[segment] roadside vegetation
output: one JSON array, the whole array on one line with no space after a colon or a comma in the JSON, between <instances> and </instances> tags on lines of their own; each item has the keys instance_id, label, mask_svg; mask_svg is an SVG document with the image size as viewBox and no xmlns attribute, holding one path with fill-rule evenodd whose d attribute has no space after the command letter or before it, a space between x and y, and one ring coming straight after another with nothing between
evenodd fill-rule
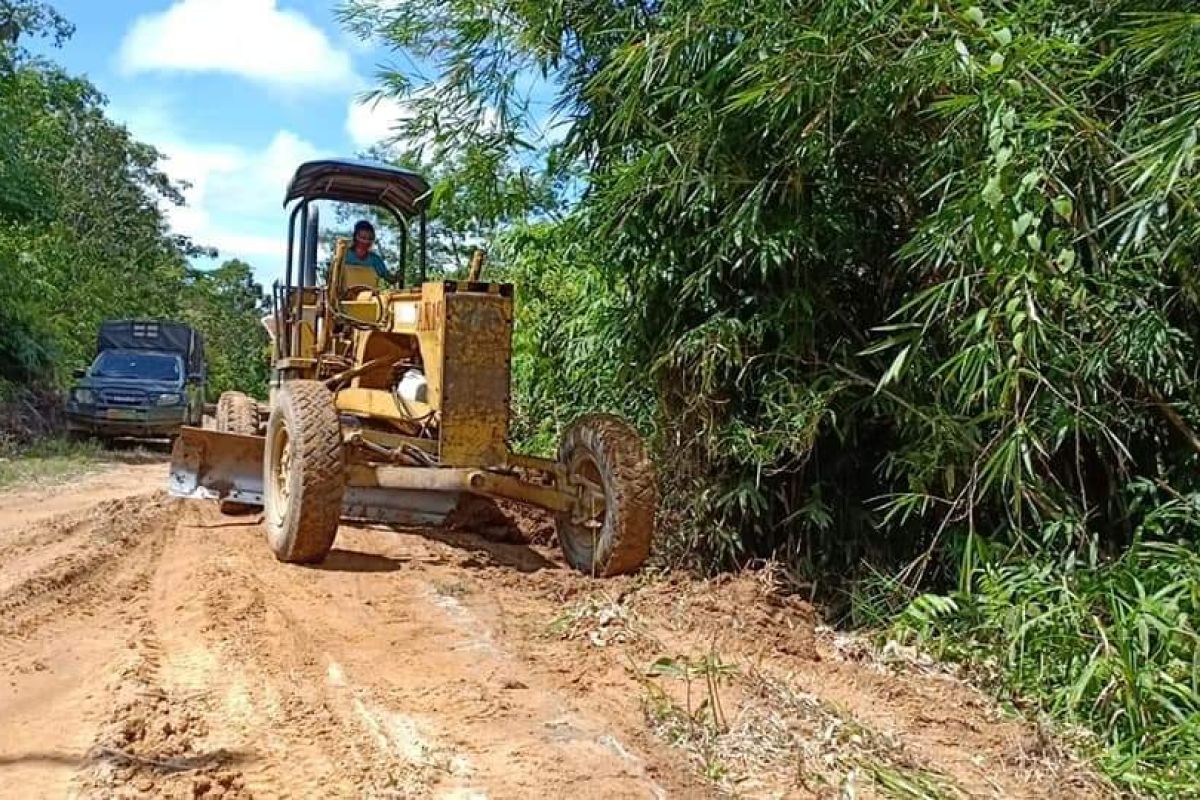
<instances>
[{"instance_id":1,"label":"roadside vegetation","mask_svg":"<svg viewBox=\"0 0 1200 800\"><path fill-rule=\"evenodd\" d=\"M47 486L65 482L101 468L107 460L101 447L95 442L78 442L60 438L46 438L24 447L0 443L0 492L26 483Z\"/></svg>"}]
</instances>

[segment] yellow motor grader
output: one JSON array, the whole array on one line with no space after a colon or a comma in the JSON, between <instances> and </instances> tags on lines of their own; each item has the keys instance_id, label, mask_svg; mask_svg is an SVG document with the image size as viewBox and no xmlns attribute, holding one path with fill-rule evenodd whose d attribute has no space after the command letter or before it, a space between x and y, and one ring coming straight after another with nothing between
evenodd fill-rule
<instances>
[{"instance_id":1,"label":"yellow motor grader","mask_svg":"<svg viewBox=\"0 0 1200 800\"><path fill-rule=\"evenodd\" d=\"M218 402L215 430L185 427L172 452L170 488L172 495L219 500L227 506L262 506L268 543L278 560L299 563L321 562L332 548L340 520L351 519L421 526L441 523L466 495L508 499L552 511L566 561L586 574L609 576L636 570L648 556L658 500L652 466L637 431L616 416L584 415L564 431L556 461L515 453L508 448L513 285L478 280L477 261L468 280L426 280L428 184L418 175L395 167L362 161L324 160L301 164L291 181L283 205L290 208L285 275L274 287L272 314L264 321L272 334L273 366L269 401L261 404L243 394L229 393ZM373 269L346 263L347 240L337 240L324 279L317 279L318 222L316 200L372 206L393 215L399 228L399 287L384 287ZM413 260L418 277L413 286L403 286L404 264Z\"/></svg>"}]
</instances>

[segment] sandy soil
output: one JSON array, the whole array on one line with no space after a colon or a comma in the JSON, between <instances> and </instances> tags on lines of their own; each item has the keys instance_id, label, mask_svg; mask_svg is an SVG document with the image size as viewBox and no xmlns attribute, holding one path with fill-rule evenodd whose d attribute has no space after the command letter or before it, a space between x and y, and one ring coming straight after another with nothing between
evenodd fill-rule
<instances>
[{"instance_id":1,"label":"sandy soil","mask_svg":"<svg viewBox=\"0 0 1200 800\"><path fill-rule=\"evenodd\" d=\"M0 529L15 528L91 507L103 501L150 495L163 489L164 464L160 463L123 465L119 468L88 474L67 483L53 483L46 486L26 485L0 491Z\"/></svg>"},{"instance_id":2,"label":"sandy soil","mask_svg":"<svg viewBox=\"0 0 1200 800\"><path fill-rule=\"evenodd\" d=\"M507 798L836 797L851 788L861 797L890 796L889 776L931 787L929 797L1098 797L1097 783L1026 726L1002 718L985 698L944 675L885 668L822 628L807 605L777 597L766 583L746 575L715 584L648 576L596 582L567 571L552 549L489 541L467 532L343 526L331 558L315 569L280 564L269 554L256 518L222 516L214 505L167 499L164 465L123 466L46 497L31 489L0 495L0 797L165 797L192 798L301 797Z\"/></svg>"}]
</instances>

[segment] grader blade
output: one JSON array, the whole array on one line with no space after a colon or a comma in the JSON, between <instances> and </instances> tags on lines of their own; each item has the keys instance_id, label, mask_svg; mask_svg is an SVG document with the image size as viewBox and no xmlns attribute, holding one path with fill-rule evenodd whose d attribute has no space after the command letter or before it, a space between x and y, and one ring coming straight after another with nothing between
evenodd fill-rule
<instances>
[{"instance_id":1,"label":"grader blade","mask_svg":"<svg viewBox=\"0 0 1200 800\"><path fill-rule=\"evenodd\" d=\"M195 499L217 499L261 506L263 497L263 470L264 438L257 436L243 435L184 426L172 450L170 469L169 494L176 496Z\"/></svg>"},{"instance_id":2,"label":"grader blade","mask_svg":"<svg viewBox=\"0 0 1200 800\"><path fill-rule=\"evenodd\" d=\"M262 506L264 438L184 426L172 452L170 471L170 494L191 499L215 499ZM346 487L341 517L348 520L416 526L440 525L456 505L461 495L455 491L431 491L420 489L396 490L352 483Z\"/></svg>"},{"instance_id":3,"label":"grader blade","mask_svg":"<svg viewBox=\"0 0 1200 800\"><path fill-rule=\"evenodd\" d=\"M347 485L343 501L342 518L362 522L386 523L411 527L440 526L458 503L461 494L454 492L415 490L392 490L369 486L357 486Z\"/></svg>"}]
</instances>

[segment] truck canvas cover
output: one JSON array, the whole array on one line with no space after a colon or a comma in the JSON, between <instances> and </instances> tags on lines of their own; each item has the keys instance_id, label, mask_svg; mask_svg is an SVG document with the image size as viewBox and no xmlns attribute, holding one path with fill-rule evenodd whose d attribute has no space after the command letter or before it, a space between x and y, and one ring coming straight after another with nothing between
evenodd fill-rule
<instances>
[{"instance_id":1,"label":"truck canvas cover","mask_svg":"<svg viewBox=\"0 0 1200 800\"><path fill-rule=\"evenodd\" d=\"M102 323L98 335L98 352L115 349L132 350L152 350L178 353L183 357L189 374L204 373L204 357L202 339L199 333L188 326L177 322L150 320L110 320Z\"/></svg>"}]
</instances>

